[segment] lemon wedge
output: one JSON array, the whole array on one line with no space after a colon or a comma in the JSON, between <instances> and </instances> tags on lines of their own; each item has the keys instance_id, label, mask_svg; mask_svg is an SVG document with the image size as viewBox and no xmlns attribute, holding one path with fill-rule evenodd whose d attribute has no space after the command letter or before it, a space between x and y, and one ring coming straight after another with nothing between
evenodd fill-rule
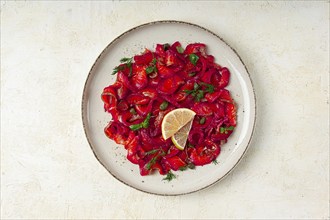
<instances>
[{"instance_id":1,"label":"lemon wedge","mask_svg":"<svg viewBox=\"0 0 330 220\"><path fill-rule=\"evenodd\" d=\"M192 126L193 120L192 120L189 122L184 126L177 132L171 137L171 139L176 148L178 148L180 150L184 150L188 137L190 130Z\"/></svg>"},{"instance_id":2,"label":"lemon wedge","mask_svg":"<svg viewBox=\"0 0 330 220\"><path fill-rule=\"evenodd\" d=\"M163 119L161 126L162 135L164 139L165 140L166 140L171 137L187 124L192 121L196 114L195 112L189 109L185 108L179 108L174 110L167 113ZM192 126L190 126L189 131L191 127Z\"/></svg>"}]
</instances>

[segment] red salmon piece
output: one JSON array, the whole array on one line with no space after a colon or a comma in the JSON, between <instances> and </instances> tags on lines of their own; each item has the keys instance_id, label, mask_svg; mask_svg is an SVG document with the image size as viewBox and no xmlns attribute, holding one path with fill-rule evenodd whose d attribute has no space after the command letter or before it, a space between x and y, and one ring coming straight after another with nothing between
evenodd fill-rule
<instances>
[{"instance_id":1,"label":"red salmon piece","mask_svg":"<svg viewBox=\"0 0 330 220\"><path fill-rule=\"evenodd\" d=\"M127 97L127 102L132 105L144 105L149 103L150 102L150 98L139 94L132 94Z\"/></svg>"},{"instance_id":2,"label":"red salmon piece","mask_svg":"<svg viewBox=\"0 0 330 220\"><path fill-rule=\"evenodd\" d=\"M114 88L113 84L112 86L105 87L102 93L101 98L104 103L104 107L105 111L109 111L108 112L116 108L117 104L117 100L116 93L114 89Z\"/></svg>"},{"instance_id":3,"label":"red salmon piece","mask_svg":"<svg viewBox=\"0 0 330 220\"><path fill-rule=\"evenodd\" d=\"M151 169L147 169L146 164L147 166L147 162L143 161L145 160L141 160L137 162L139 163L138 164L140 169L140 174L141 176L145 176L150 174L152 170Z\"/></svg>"},{"instance_id":4,"label":"red salmon piece","mask_svg":"<svg viewBox=\"0 0 330 220\"><path fill-rule=\"evenodd\" d=\"M192 151L190 155L190 160L191 160L193 164L201 166L211 163L214 159L215 160L220 153L220 147L210 140L206 139L203 144L198 146L194 149Z\"/></svg>"},{"instance_id":5,"label":"red salmon piece","mask_svg":"<svg viewBox=\"0 0 330 220\"><path fill-rule=\"evenodd\" d=\"M135 64L140 65L148 65L153 60L154 56L152 53L153 52L148 51L147 52L141 55L138 55L134 56L134 58Z\"/></svg>"},{"instance_id":6,"label":"red salmon piece","mask_svg":"<svg viewBox=\"0 0 330 220\"><path fill-rule=\"evenodd\" d=\"M219 82L219 88L224 88L228 85L230 77L230 73L228 69L229 68L223 67L225 68L222 68L220 72L221 72L221 78Z\"/></svg>"},{"instance_id":7,"label":"red salmon piece","mask_svg":"<svg viewBox=\"0 0 330 220\"><path fill-rule=\"evenodd\" d=\"M227 116L229 120L229 125L232 126L236 126L236 108L234 104L232 103L226 103L225 106L225 111Z\"/></svg>"},{"instance_id":8,"label":"red salmon piece","mask_svg":"<svg viewBox=\"0 0 330 220\"><path fill-rule=\"evenodd\" d=\"M165 171L164 167L158 162L157 162L150 168L153 170L158 170L158 171L160 175L164 175L168 173L168 171Z\"/></svg>"},{"instance_id":9,"label":"red salmon piece","mask_svg":"<svg viewBox=\"0 0 330 220\"><path fill-rule=\"evenodd\" d=\"M196 102L192 108L193 111L196 112L197 115L204 116L208 116L213 114L214 112L214 105L211 103L202 102L198 102L197 104Z\"/></svg>"},{"instance_id":10,"label":"red salmon piece","mask_svg":"<svg viewBox=\"0 0 330 220\"><path fill-rule=\"evenodd\" d=\"M106 136L113 140L118 144L126 145L130 132L130 130L124 125L118 122L112 121L111 121L104 130Z\"/></svg>"},{"instance_id":11,"label":"red salmon piece","mask_svg":"<svg viewBox=\"0 0 330 220\"><path fill-rule=\"evenodd\" d=\"M164 46L161 44L157 44L156 46L155 53L160 57L164 58L165 57L165 53Z\"/></svg>"},{"instance_id":12,"label":"red salmon piece","mask_svg":"<svg viewBox=\"0 0 330 220\"><path fill-rule=\"evenodd\" d=\"M129 107L128 103L126 103L128 102L124 100L120 100L118 103L117 108L119 111L127 111Z\"/></svg>"},{"instance_id":13,"label":"red salmon piece","mask_svg":"<svg viewBox=\"0 0 330 220\"><path fill-rule=\"evenodd\" d=\"M167 163L172 170L176 171L180 169L181 167L185 167L186 165L186 164L181 158L177 156L172 156L174 157L167 158L165 159L165 163Z\"/></svg>"},{"instance_id":14,"label":"red salmon piece","mask_svg":"<svg viewBox=\"0 0 330 220\"><path fill-rule=\"evenodd\" d=\"M126 97L129 93L129 89L123 85L124 84L118 81L116 81L113 85L116 90L118 98L118 99L122 99Z\"/></svg>"},{"instance_id":15,"label":"red salmon piece","mask_svg":"<svg viewBox=\"0 0 330 220\"><path fill-rule=\"evenodd\" d=\"M173 76L174 75L174 71L170 68L162 64L158 63L156 65L159 75L159 77L164 78L168 78Z\"/></svg>"},{"instance_id":16,"label":"red salmon piece","mask_svg":"<svg viewBox=\"0 0 330 220\"><path fill-rule=\"evenodd\" d=\"M139 162L140 156L139 158L138 152L139 152L143 151L142 147L139 144L139 137L137 136L135 136L132 141L127 144L126 143L127 155L127 159L133 163L136 164L140 163Z\"/></svg>"},{"instance_id":17,"label":"red salmon piece","mask_svg":"<svg viewBox=\"0 0 330 220\"><path fill-rule=\"evenodd\" d=\"M205 97L207 101L212 103L218 99L220 97L221 93L220 91L218 91L211 93L207 93L205 96Z\"/></svg>"},{"instance_id":18,"label":"red salmon piece","mask_svg":"<svg viewBox=\"0 0 330 220\"><path fill-rule=\"evenodd\" d=\"M220 92L219 100L223 101L224 102L233 103L233 100L232 99L229 91L225 89L221 89Z\"/></svg>"},{"instance_id":19,"label":"red salmon piece","mask_svg":"<svg viewBox=\"0 0 330 220\"><path fill-rule=\"evenodd\" d=\"M161 81L160 82L158 88L159 93L161 93L167 95L173 94L179 87L180 85L184 84L184 82L181 77L177 76L172 76L174 77L164 79Z\"/></svg>"},{"instance_id":20,"label":"red salmon piece","mask_svg":"<svg viewBox=\"0 0 330 220\"><path fill-rule=\"evenodd\" d=\"M200 53L204 56L206 56L206 45L202 43L195 43L191 44L187 45L187 46L184 52L185 54Z\"/></svg>"},{"instance_id":21,"label":"red salmon piece","mask_svg":"<svg viewBox=\"0 0 330 220\"><path fill-rule=\"evenodd\" d=\"M145 71L146 67L142 66L138 66L133 64L133 76L131 78L131 82L135 89L139 90L143 88L148 84L148 80L147 75Z\"/></svg>"},{"instance_id":22,"label":"red salmon piece","mask_svg":"<svg viewBox=\"0 0 330 220\"><path fill-rule=\"evenodd\" d=\"M157 98L157 93L156 89L152 88L146 88L142 90L140 91L142 92L140 92L143 96L148 97L151 99L153 99Z\"/></svg>"},{"instance_id":23,"label":"red salmon piece","mask_svg":"<svg viewBox=\"0 0 330 220\"><path fill-rule=\"evenodd\" d=\"M163 158L167 159L168 158L175 156L181 151L173 145L172 144L168 151L167 153L168 154L163 157Z\"/></svg>"}]
</instances>

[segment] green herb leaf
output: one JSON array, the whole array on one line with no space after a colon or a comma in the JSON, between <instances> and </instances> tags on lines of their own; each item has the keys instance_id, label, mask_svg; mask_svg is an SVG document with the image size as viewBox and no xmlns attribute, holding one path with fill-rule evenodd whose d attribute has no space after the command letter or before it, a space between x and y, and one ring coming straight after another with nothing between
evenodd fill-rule
<instances>
[{"instance_id":1,"label":"green herb leaf","mask_svg":"<svg viewBox=\"0 0 330 220\"><path fill-rule=\"evenodd\" d=\"M193 90L183 90L184 92L188 94L191 94L195 91Z\"/></svg>"},{"instance_id":2,"label":"green herb leaf","mask_svg":"<svg viewBox=\"0 0 330 220\"><path fill-rule=\"evenodd\" d=\"M188 169L188 168L191 169L195 169L195 165L192 163L188 163L188 164L179 168L180 171L184 171Z\"/></svg>"},{"instance_id":3,"label":"green herb leaf","mask_svg":"<svg viewBox=\"0 0 330 220\"><path fill-rule=\"evenodd\" d=\"M190 169L195 169L195 165L192 163L188 163L187 167Z\"/></svg>"},{"instance_id":4,"label":"green herb leaf","mask_svg":"<svg viewBox=\"0 0 330 220\"><path fill-rule=\"evenodd\" d=\"M191 95L194 97L195 97L195 101L199 102L200 101L204 98L205 93L207 92L211 93L214 92L214 87L213 85L201 82L199 84L195 82L193 90L183 90L186 94ZM204 90L200 89L201 87L201 85L206 86L206 89Z\"/></svg>"},{"instance_id":5,"label":"green herb leaf","mask_svg":"<svg viewBox=\"0 0 330 220\"><path fill-rule=\"evenodd\" d=\"M176 48L177 52L182 54L184 51L184 50L181 46L177 46Z\"/></svg>"},{"instance_id":6,"label":"green herb leaf","mask_svg":"<svg viewBox=\"0 0 330 220\"><path fill-rule=\"evenodd\" d=\"M144 121L141 123L143 128L148 128L149 126L149 122L151 117L151 113L148 113L148 114Z\"/></svg>"},{"instance_id":7,"label":"green herb leaf","mask_svg":"<svg viewBox=\"0 0 330 220\"><path fill-rule=\"evenodd\" d=\"M194 90L196 90L200 87L195 81L194 86Z\"/></svg>"},{"instance_id":8,"label":"green herb leaf","mask_svg":"<svg viewBox=\"0 0 330 220\"><path fill-rule=\"evenodd\" d=\"M131 130L135 131L141 129L142 127L142 125L140 124L133 124L135 125L131 125L129 126Z\"/></svg>"},{"instance_id":9,"label":"green herb leaf","mask_svg":"<svg viewBox=\"0 0 330 220\"><path fill-rule=\"evenodd\" d=\"M199 102L199 100L200 102L203 97L204 99L204 92L203 90L199 90L200 86L199 84L195 82L194 85L194 89L192 90L182 90L189 95L190 93L194 98L195 96L195 101Z\"/></svg>"},{"instance_id":10,"label":"green herb leaf","mask_svg":"<svg viewBox=\"0 0 330 220\"><path fill-rule=\"evenodd\" d=\"M113 75L115 75L117 73L119 73L117 72L122 70L125 69L125 66L118 66L114 68L112 74Z\"/></svg>"},{"instance_id":11,"label":"green herb leaf","mask_svg":"<svg viewBox=\"0 0 330 220\"><path fill-rule=\"evenodd\" d=\"M226 130L234 130L235 127L233 126L229 126L231 127L227 127Z\"/></svg>"},{"instance_id":12,"label":"green herb leaf","mask_svg":"<svg viewBox=\"0 0 330 220\"><path fill-rule=\"evenodd\" d=\"M218 164L218 161L216 159L212 161L214 163L212 164L216 164L214 165Z\"/></svg>"},{"instance_id":13,"label":"green herb leaf","mask_svg":"<svg viewBox=\"0 0 330 220\"><path fill-rule=\"evenodd\" d=\"M193 54L189 54L189 58L190 62L194 65L196 65L196 64L199 59L199 57L195 54L191 53Z\"/></svg>"},{"instance_id":14,"label":"green herb leaf","mask_svg":"<svg viewBox=\"0 0 330 220\"><path fill-rule=\"evenodd\" d=\"M121 59L120 60L121 63L132 62L132 58L127 58L125 57Z\"/></svg>"},{"instance_id":15,"label":"green herb leaf","mask_svg":"<svg viewBox=\"0 0 330 220\"><path fill-rule=\"evenodd\" d=\"M166 110L168 106L169 103L167 101L163 101L165 102L162 102L160 106L160 110Z\"/></svg>"},{"instance_id":16,"label":"green herb leaf","mask_svg":"<svg viewBox=\"0 0 330 220\"><path fill-rule=\"evenodd\" d=\"M220 127L220 133L225 133L225 128L224 127Z\"/></svg>"},{"instance_id":17,"label":"green herb leaf","mask_svg":"<svg viewBox=\"0 0 330 220\"><path fill-rule=\"evenodd\" d=\"M143 128L148 128L149 126L149 122L151 117L151 113L148 113L148 114L144 121L138 124L131 125L129 126L131 130L135 131L140 129Z\"/></svg>"},{"instance_id":18,"label":"green herb leaf","mask_svg":"<svg viewBox=\"0 0 330 220\"><path fill-rule=\"evenodd\" d=\"M199 122L200 124L204 124L206 120L206 118L204 117L202 117Z\"/></svg>"},{"instance_id":19,"label":"green herb leaf","mask_svg":"<svg viewBox=\"0 0 330 220\"><path fill-rule=\"evenodd\" d=\"M149 170L150 170L152 166L156 163L158 157L156 156L157 157L153 157L146 165L146 169Z\"/></svg>"},{"instance_id":20,"label":"green herb leaf","mask_svg":"<svg viewBox=\"0 0 330 220\"><path fill-rule=\"evenodd\" d=\"M191 72L193 73L189 73L188 76L192 77L196 75L198 73L194 72Z\"/></svg>"},{"instance_id":21,"label":"green herb leaf","mask_svg":"<svg viewBox=\"0 0 330 220\"><path fill-rule=\"evenodd\" d=\"M161 149L155 149L145 152L145 155L148 155L153 154L159 151Z\"/></svg>"},{"instance_id":22,"label":"green herb leaf","mask_svg":"<svg viewBox=\"0 0 330 220\"><path fill-rule=\"evenodd\" d=\"M202 90L198 90L197 95L196 93L195 99L197 102L201 101L202 98L203 100L204 96L204 91Z\"/></svg>"},{"instance_id":23,"label":"green herb leaf","mask_svg":"<svg viewBox=\"0 0 330 220\"><path fill-rule=\"evenodd\" d=\"M118 73L118 67L115 67L113 70L112 74L110 75L116 75L114 74Z\"/></svg>"},{"instance_id":24,"label":"green herb leaf","mask_svg":"<svg viewBox=\"0 0 330 220\"><path fill-rule=\"evenodd\" d=\"M164 178L162 179L165 180L170 181L175 178L177 177L170 171L166 174L168 175Z\"/></svg>"},{"instance_id":25,"label":"green herb leaf","mask_svg":"<svg viewBox=\"0 0 330 220\"><path fill-rule=\"evenodd\" d=\"M188 169L188 167L187 166L183 166L179 168L180 171L184 171Z\"/></svg>"},{"instance_id":26,"label":"green herb leaf","mask_svg":"<svg viewBox=\"0 0 330 220\"><path fill-rule=\"evenodd\" d=\"M147 152L145 153L146 155L153 154L154 154L161 151L161 152L162 153L158 154L151 159L146 165L146 169L150 170L152 166L156 163L158 158L161 156L165 156L166 154L162 148L158 148L160 149L155 149Z\"/></svg>"},{"instance_id":27,"label":"green herb leaf","mask_svg":"<svg viewBox=\"0 0 330 220\"><path fill-rule=\"evenodd\" d=\"M200 84L206 86L206 87L205 91L211 93L215 92L214 91L214 86L213 85L202 82L200 82Z\"/></svg>"},{"instance_id":28,"label":"green herb leaf","mask_svg":"<svg viewBox=\"0 0 330 220\"><path fill-rule=\"evenodd\" d=\"M132 75L132 59L134 58L129 58L123 57L125 58L120 59L120 62L124 64L127 64L125 65L121 65L114 68L112 74L113 75L117 73L119 73L117 72L125 69L125 68L129 68L129 75L127 76L131 77Z\"/></svg>"},{"instance_id":29,"label":"green herb leaf","mask_svg":"<svg viewBox=\"0 0 330 220\"><path fill-rule=\"evenodd\" d=\"M146 68L146 73L149 74L155 71L155 66L150 66Z\"/></svg>"},{"instance_id":30,"label":"green herb leaf","mask_svg":"<svg viewBox=\"0 0 330 220\"><path fill-rule=\"evenodd\" d=\"M151 65L146 68L146 73L149 74L154 73L152 72L157 72L157 69L155 63L156 65L157 59L155 58L153 58L152 62L151 60Z\"/></svg>"},{"instance_id":31,"label":"green herb leaf","mask_svg":"<svg viewBox=\"0 0 330 220\"><path fill-rule=\"evenodd\" d=\"M234 130L235 127L233 126L228 126L230 127L220 127L220 133L224 133L227 134L229 130L230 131Z\"/></svg>"}]
</instances>

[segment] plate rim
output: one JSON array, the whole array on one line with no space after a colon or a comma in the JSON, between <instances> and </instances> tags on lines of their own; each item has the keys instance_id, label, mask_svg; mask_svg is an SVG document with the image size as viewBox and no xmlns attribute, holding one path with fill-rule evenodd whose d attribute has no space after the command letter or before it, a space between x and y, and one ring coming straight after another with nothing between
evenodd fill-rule
<instances>
[{"instance_id":1,"label":"plate rim","mask_svg":"<svg viewBox=\"0 0 330 220\"><path fill-rule=\"evenodd\" d=\"M116 179L127 186L133 188L138 191L154 195L167 196L177 196L191 194L196 192L201 191L214 185L224 179L233 171L243 158L250 147L251 141L254 135L257 117L257 103L254 86L249 72L245 64L242 59L234 48L230 45L221 37L208 29L194 23L184 21L180 20L158 20L156 21L148 22L134 27L129 29L113 39L102 51L97 57L94 62L88 73L87 77L84 84L81 105L81 115L82 123L85 135L89 145L95 157L98 161L105 169L109 173ZM101 161L94 150L93 145L91 141L87 132L87 127L86 123L87 121L86 116L84 113L86 110L84 105L87 103L84 101L86 98L87 85L90 80L93 71L98 61L112 44L116 42L122 37L130 32L143 27L156 24L163 24L166 23L176 23L188 25L196 27L201 29L213 35L221 41L233 51L243 65L247 73L247 76L251 85L253 97L254 105L254 117L251 134L246 147L244 151L236 163L221 177L215 181L201 188L187 192L174 194L160 193L150 192L136 187L131 185L124 181L119 178L108 169Z\"/></svg>"}]
</instances>

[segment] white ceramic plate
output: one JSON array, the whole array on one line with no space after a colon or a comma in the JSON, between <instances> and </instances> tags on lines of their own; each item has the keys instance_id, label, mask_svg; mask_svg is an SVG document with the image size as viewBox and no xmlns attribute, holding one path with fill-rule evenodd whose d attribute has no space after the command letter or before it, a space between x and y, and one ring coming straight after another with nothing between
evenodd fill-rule
<instances>
[{"instance_id":1,"label":"white ceramic plate","mask_svg":"<svg viewBox=\"0 0 330 220\"><path fill-rule=\"evenodd\" d=\"M162 195L175 195L191 193L200 190L209 186L224 178L238 163L247 149L251 138L255 122L255 98L253 88L247 70L236 52L217 35L202 27L190 23L174 21L159 21L142 25L134 28L124 33L111 42L102 52L95 62L90 71L87 79L83 93L82 106L82 119L86 135L90 145L98 161L118 180L134 188L145 192ZM183 46L196 42L204 42L207 46L207 52L215 57L217 63L230 69L231 75L231 80L228 87L237 105L237 126L234 133L230 136L227 143L223 145L221 153L217 159L218 165L211 164L191 170L174 172L178 177L170 182L161 179L165 177L157 173L149 176L140 176L138 166L131 163L126 159L126 151L123 146L118 145L104 135L104 128L111 119L111 115L104 112L103 103L100 98L103 88L114 82L117 76L111 75L112 70L118 63L122 57L131 57L142 52L146 48L154 49L157 43L172 43L179 40Z\"/></svg>"}]
</instances>

